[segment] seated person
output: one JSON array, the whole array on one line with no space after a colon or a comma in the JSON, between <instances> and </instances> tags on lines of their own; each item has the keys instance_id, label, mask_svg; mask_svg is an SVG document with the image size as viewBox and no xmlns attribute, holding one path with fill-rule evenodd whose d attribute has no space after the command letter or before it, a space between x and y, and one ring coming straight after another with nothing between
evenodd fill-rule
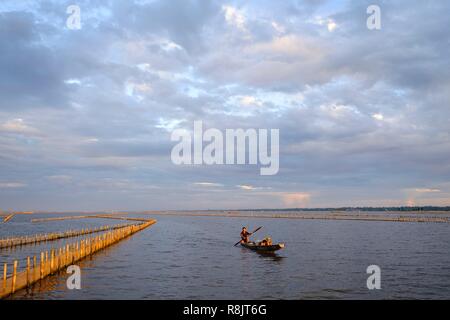
<instances>
[{"instance_id":1,"label":"seated person","mask_svg":"<svg viewBox=\"0 0 450 320\"><path fill-rule=\"evenodd\" d=\"M264 246L268 246L272 245L272 241L270 237L267 237L263 239L259 244L259 245Z\"/></svg>"}]
</instances>

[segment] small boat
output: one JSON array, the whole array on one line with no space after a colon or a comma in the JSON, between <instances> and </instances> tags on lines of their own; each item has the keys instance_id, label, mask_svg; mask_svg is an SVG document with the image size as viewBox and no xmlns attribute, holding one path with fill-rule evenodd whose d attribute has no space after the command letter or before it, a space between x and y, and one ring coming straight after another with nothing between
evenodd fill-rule
<instances>
[{"instance_id":1,"label":"small boat","mask_svg":"<svg viewBox=\"0 0 450 320\"><path fill-rule=\"evenodd\" d=\"M271 245L260 245L254 242L249 242L247 243L241 243L242 246L249 249L257 251L262 251L271 252L279 250L284 248L285 247L284 243L275 244Z\"/></svg>"},{"instance_id":2,"label":"small boat","mask_svg":"<svg viewBox=\"0 0 450 320\"><path fill-rule=\"evenodd\" d=\"M6 223L10 220L15 216L15 214L11 214L9 215L5 217L4 216L3 223Z\"/></svg>"}]
</instances>

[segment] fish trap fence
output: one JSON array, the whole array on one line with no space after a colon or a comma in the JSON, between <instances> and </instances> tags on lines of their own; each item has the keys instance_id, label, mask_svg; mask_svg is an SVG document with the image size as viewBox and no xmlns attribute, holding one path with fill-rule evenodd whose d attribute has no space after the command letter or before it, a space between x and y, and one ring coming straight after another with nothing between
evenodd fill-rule
<instances>
[{"instance_id":1,"label":"fish trap fence","mask_svg":"<svg viewBox=\"0 0 450 320\"><path fill-rule=\"evenodd\" d=\"M32 236L15 237L0 239L0 249L5 248L11 248L17 246L27 245L32 244L36 244L42 242L53 241L61 239L80 236L107 231L119 229L128 226L132 224L119 224L112 226L102 226L97 228L89 229L70 230L63 232L52 233L32 235Z\"/></svg>"},{"instance_id":2,"label":"fish trap fence","mask_svg":"<svg viewBox=\"0 0 450 320\"><path fill-rule=\"evenodd\" d=\"M14 293L18 290L28 287L44 278L61 270L116 243L156 223L156 220L148 220L148 221L121 227L90 238L86 238L71 244L67 244L59 249L53 249L49 251L41 252L39 256L27 257L26 262L26 266L23 271L19 271L19 264L16 259L11 265L11 272L8 272L8 264L5 263L3 267L3 277L0 286L0 298L4 298Z\"/></svg>"}]
</instances>

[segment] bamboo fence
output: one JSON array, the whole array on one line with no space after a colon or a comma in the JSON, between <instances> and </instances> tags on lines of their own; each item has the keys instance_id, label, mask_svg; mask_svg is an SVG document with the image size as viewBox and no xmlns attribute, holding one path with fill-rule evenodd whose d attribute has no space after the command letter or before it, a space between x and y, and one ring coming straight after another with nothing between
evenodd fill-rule
<instances>
[{"instance_id":1,"label":"bamboo fence","mask_svg":"<svg viewBox=\"0 0 450 320\"><path fill-rule=\"evenodd\" d=\"M5 248L11 248L16 246L20 246L30 244L36 244L41 242L52 241L61 239L65 238L81 236L89 234L112 230L122 228L127 226L130 224L120 224L112 226L103 226L96 228L90 229L70 230L63 232L40 234L29 236L0 239L0 249Z\"/></svg>"},{"instance_id":2,"label":"bamboo fence","mask_svg":"<svg viewBox=\"0 0 450 320\"><path fill-rule=\"evenodd\" d=\"M67 244L59 249L51 249L50 251L40 252L40 255L26 258L26 266L23 271L19 271L19 264L16 259L12 264L12 270L8 275L8 264L5 263L3 267L3 278L0 284L0 298L4 298L21 289L26 288L48 276L54 274L75 263L93 254L126 238L135 233L153 225L157 221L152 219L136 224L129 225L109 231L97 236L86 238L71 244Z\"/></svg>"}]
</instances>

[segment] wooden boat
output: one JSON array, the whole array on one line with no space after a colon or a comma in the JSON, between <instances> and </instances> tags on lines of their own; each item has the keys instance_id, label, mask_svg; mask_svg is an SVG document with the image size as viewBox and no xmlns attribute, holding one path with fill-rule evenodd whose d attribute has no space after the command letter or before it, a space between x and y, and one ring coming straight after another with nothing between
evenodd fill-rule
<instances>
[{"instance_id":1,"label":"wooden boat","mask_svg":"<svg viewBox=\"0 0 450 320\"><path fill-rule=\"evenodd\" d=\"M9 215L5 217L4 216L3 223L6 223L10 220L15 216L15 214L11 214Z\"/></svg>"},{"instance_id":2,"label":"wooden boat","mask_svg":"<svg viewBox=\"0 0 450 320\"><path fill-rule=\"evenodd\" d=\"M275 244L271 245L265 245L265 246L257 244L258 243L253 242L250 242L246 243L241 243L242 246L249 249L256 251L260 251L271 252L279 250L284 248L285 247L284 243Z\"/></svg>"}]
</instances>

